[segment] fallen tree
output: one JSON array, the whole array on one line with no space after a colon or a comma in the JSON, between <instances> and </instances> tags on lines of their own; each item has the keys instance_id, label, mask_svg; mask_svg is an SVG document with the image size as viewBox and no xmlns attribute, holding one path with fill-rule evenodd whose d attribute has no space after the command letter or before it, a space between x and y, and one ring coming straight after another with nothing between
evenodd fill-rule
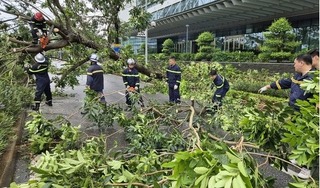
<instances>
[{"instance_id":1,"label":"fallen tree","mask_svg":"<svg viewBox=\"0 0 320 188\"><path fill-rule=\"evenodd\" d=\"M45 12L39 9L33 4L26 0L23 0L19 2L25 6L33 8L41 12L45 15L47 24L50 29L49 34L53 31L54 27L57 32L54 34L58 34L58 39L51 41L43 50L39 45L34 45L30 42L25 41L20 38L12 36L8 38L10 42L17 44L18 47L11 48L13 53L25 53L33 55L40 52L60 49L74 44L78 44L84 46L89 49L94 50L97 52L102 51L107 51L110 59L122 61L121 57L111 48L110 37L108 36L109 40L103 38L105 37L94 35L99 31L92 30L96 21L100 21L102 19L95 20L84 18L85 16L76 12L79 7L87 11L89 8L83 6L82 2L74 3L73 7L67 7L69 1L65 1L65 8L58 0L50 1L46 1L47 8L49 8L56 19L52 20L45 14ZM28 12L23 12L13 3L9 3L3 0L0 1L6 8L6 10L0 9L1 12L15 16L15 21L21 20L26 23L29 19L30 21L32 16L28 16ZM139 63L136 67L139 72L150 77L161 79L165 77L161 74L153 71L140 64ZM76 70L76 68L81 66L88 61L88 57L84 57L76 63L75 63L68 69L63 72L58 84L71 72ZM115 22L117 21L112 13L109 22L106 19L102 24L108 25L109 29L111 20ZM119 32L118 30L115 39L119 39ZM115 29L119 30L119 23L117 23ZM119 9L119 3L117 5L117 9Z\"/></svg>"}]
</instances>

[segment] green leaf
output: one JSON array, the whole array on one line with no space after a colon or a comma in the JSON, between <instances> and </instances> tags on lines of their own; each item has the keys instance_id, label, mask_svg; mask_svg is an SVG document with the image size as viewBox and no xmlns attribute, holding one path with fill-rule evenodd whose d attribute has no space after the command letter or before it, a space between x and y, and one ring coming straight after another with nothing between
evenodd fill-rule
<instances>
[{"instance_id":1,"label":"green leaf","mask_svg":"<svg viewBox=\"0 0 320 188\"><path fill-rule=\"evenodd\" d=\"M167 162L169 163L165 163L161 165L163 168L172 168L176 166L178 164L175 162Z\"/></svg>"},{"instance_id":2,"label":"green leaf","mask_svg":"<svg viewBox=\"0 0 320 188\"><path fill-rule=\"evenodd\" d=\"M246 188L245 182L243 181L240 175L237 176L237 177L233 179L233 187L236 188Z\"/></svg>"},{"instance_id":3,"label":"green leaf","mask_svg":"<svg viewBox=\"0 0 320 188\"><path fill-rule=\"evenodd\" d=\"M230 160L231 163L237 163L241 161L239 158L229 152L226 152L226 154Z\"/></svg>"},{"instance_id":4,"label":"green leaf","mask_svg":"<svg viewBox=\"0 0 320 188\"><path fill-rule=\"evenodd\" d=\"M307 186L303 183L289 183L289 187L292 188L304 188Z\"/></svg>"},{"instance_id":5,"label":"green leaf","mask_svg":"<svg viewBox=\"0 0 320 188\"><path fill-rule=\"evenodd\" d=\"M211 178L209 180L208 184L208 188L215 188L215 176L211 176Z\"/></svg>"},{"instance_id":6,"label":"green leaf","mask_svg":"<svg viewBox=\"0 0 320 188\"><path fill-rule=\"evenodd\" d=\"M78 161L79 160L81 162L85 162L85 161L81 152L80 151L79 149L77 152Z\"/></svg>"},{"instance_id":7,"label":"green leaf","mask_svg":"<svg viewBox=\"0 0 320 188\"><path fill-rule=\"evenodd\" d=\"M197 167L193 170L198 174L206 174L204 173L208 172L209 169L205 167Z\"/></svg>"},{"instance_id":8,"label":"green leaf","mask_svg":"<svg viewBox=\"0 0 320 188\"><path fill-rule=\"evenodd\" d=\"M208 176L204 176L206 177L202 180L200 188L206 188L208 184Z\"/></svg>"},{"instance_id":9,"label":"green leaf","mask_svg":"<svg viewBox=\"0 0 320 188\"><path fill-rule=\"evenodd\" d=\"M196 185L198 185L200 181L201 182L206 176L207 175L202 175L196 179L195 184Z\"/></svg>"},{"instance_id":10,"label":"green leaf","mask_svg":"<svg viewBox=\"0 0 320 188\"><path fill-rule=\"evenodd\" d=\"M123 174L130 182L134 177L134 175L127 170L125 170L124 169Z\"/></svg>"},{"instance_id":11,"label":"green leaf","mask_svg":"<svg viewBox=\"0 0 320 188\"><path fill-rule=\"evenodd\" d=\"M31 170L36 173L38 174L45 175L49 174L49 172L45 170L39 168L31 167L30 166L30 170Z\"/></svg>"},{"instance_id":12,"label":"green leaf","mask_svg":"<svg viewBox=\"0 0 320 188\"><path fill-rule=\"evenodd\" d=\"M238 168L243 176L246 177L248 177L248 175L243 162L242 161L238 163Z\"/></svg>"},{"instance_id":13,"label":"green leaf","mask_svg":"<svg viewBox=\"0 0 320 188\"><path fill-rule=\"evenodd\" d=\"M229 178L227 179L229 180L227 180L225 185L224 188L231 188L232 183L232 179L234 178L231 177Z\"/></svg>"},{"instance_id":14,"label":"green leaf","mask_svg":"<svg viewBox=\"0 0 320 188\"><path fill-rule=\"evenodd\" d=\"M121 168L122 164L125 164L123 162L115 160L114 160L110 162L107 162L108 165L112 167L112 169L117 170Z\"/></svg>"}]
</instances>

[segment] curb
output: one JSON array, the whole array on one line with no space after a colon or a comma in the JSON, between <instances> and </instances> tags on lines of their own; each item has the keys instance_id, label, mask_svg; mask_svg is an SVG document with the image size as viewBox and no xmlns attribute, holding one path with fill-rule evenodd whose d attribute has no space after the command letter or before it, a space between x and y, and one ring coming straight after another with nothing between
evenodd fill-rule
<instances>
[{"instance_id":1,"label":"curb","mask_svg":"<svg viewBox=\"0 0 320 188\"><path fill-rule=\"evenodd\" d=\"M23 127L26 119L26 111L24 111L19 114L18 118L15 123L14 132L15 132L15 136L11 141L7 147L6 151L3 155L1 159L0 168L0 187L3 187L10 186L10 184L14 175L15 169L15 165L17 157L17 151L19 143L21 142L22 134Z\"/></svg>"}]
</instances>

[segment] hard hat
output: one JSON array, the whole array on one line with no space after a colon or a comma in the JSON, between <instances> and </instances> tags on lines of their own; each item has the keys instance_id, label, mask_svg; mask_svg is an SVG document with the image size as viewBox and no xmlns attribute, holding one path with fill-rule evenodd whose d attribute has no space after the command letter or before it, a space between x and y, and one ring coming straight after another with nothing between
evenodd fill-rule
<instances>
[{"instance_id":1,"label":"hard hat","mask_svg":"<svg viewBox=\"0 0 320 188\"><path fill-rule=\"evenodd\" d=\"M46 60L43 54L39 53L34 57L36 58L34 58L36 62L40 63L44 63Z\"/></svg>"},{"instance_id":2,"label":"hard hat","mask_svg":"<svg viewBox=\"0 0 320 188\"><path fill-rule=\"evenodd\" d=\"M34 16L35 20L40 21L42 21L44 18L42 13L41 12L37 12L37 14L36 12Z\"/></svg>"},{"instance_id":3,"label":"hard hat","mask_svg":"<svg viewBox=\"0 0 320 188\"><path fill-rule=\"evenodd\" d=\"M92 54L90 57L90 61L94 62L98 62L98 58L99 59L97 55L96 54Z\"/></svg>"},{"instance_id":4,"label":"hard hat","mask_svg":"<svg viewBox=\"0 0 320 188\"><path fill-rule=\"evenodd\" d=\"M129 64L135 64L135 60L131 58L130 57L127 61L127 64L131 65Z\"/></svg>"}]
</instances>

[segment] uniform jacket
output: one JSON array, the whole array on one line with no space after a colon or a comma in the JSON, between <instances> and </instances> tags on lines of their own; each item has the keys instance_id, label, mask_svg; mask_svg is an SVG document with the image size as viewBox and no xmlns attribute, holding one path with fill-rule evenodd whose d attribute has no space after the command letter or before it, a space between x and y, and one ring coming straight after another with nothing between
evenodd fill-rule
<instances>
[{"instance_id":1,"label":"uniform jacket","mask_svg":"<svg viewBox=\"0 0 320 188\"><path fill-rule=\"evenodd\" d=\"M213 81L211 88L213 89L213 85L215 85L217 89L216 90L213 97L217 99L220 99L224 97L228 91L229 89L229 84L227 80L222 76L218 74L214 80Z\"/></svg>"},{"instance_id":2,"label":"uniform jacket","mask_svg":"<svg viewBox=\"0 0 320 188\"><path fill-rule=\"evenodd\" d=\"M90 90L91 89L95 91L101 92L104 88L104 80L103 76L104 72L101 66L100 66L95 63L88 68L87 73L87 80L86 85L90 86Z\"/></svg>"},{"instance_id":3,"label":"uniform jacket","mask_svg":"<svg viewBox=\"0 0 320 188\"><path fill-rule=\"evenodd\" d=\"M287 89L291 88L289 99L289 105L293 107L294 109L299 110L299 106L298 108L295 104L297 99L304 100L305 100L313 95L310 93L305 93L305 91L304 90L300 88L300 84L304 81L302 80L312 80L312 79L311 75L307 73L308 74L303 75L299 73L296 73L293 78L287 79L282 79L272 83L270 85L272 89Z\"/></svg>"},{"instance_id":4,"label":"uniform jacket","mask_svg":"<svg viewBox=\"0 0 320 188\"><path fill-rule=\"evenodd\" d=\"M126 88L128 86L133 87L138 87L140 86L140 82L139 73L136 68L129 69L131 68L127 68L123 71L122 75L123 79L123 82Z\"/></svg>"},{"instance_id":5,"label":"uniform jacket","mask_svg":"<svg viewBox=\"0 0 320 188\"><path fill-rule=\"evenodd\" d=\"M31 25L32 30L36 30L39 29L46 33L46 22L45 20L39 21L38 21L33 17L32 17L30 22L29 20L30 27Z\"/></svg>"},{"instance_id":6,"label":"uniform jacket","mask_svg":"<svg viewBox=\"0 0 320 188\"><path fill-rule=\"evenodd\" d=\"M181 81L181 71L180 67L176 64L174 65L169 65L166 71L167 79L167 81L169 85L169 87L173 87L174 85L178 85L178 87Z\"/></svg>"},{"instance_id":7,"label":"uniform jacket","mask_svg":"<svg viewBox=\"0 0 320 188\"><path fill-rule=\"evenodd\" d=\"M37 63L32 66L32 67L27 69L27 72L30 74L34 74L36 78L36 80L37 82L41 80L44 81L49 81L50 83L50 79L48 73L48 63Z\"/></svg>"}]
</instances>

